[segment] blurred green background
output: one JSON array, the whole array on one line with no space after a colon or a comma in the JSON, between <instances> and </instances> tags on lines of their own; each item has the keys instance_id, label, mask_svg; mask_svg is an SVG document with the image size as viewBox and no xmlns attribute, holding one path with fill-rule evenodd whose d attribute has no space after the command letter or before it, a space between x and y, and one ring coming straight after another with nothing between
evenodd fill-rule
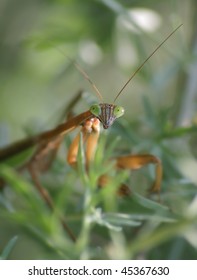
<instances>
[{"instance_id":1,"label":"blurred green background","mask_svg":"<svg viewBox=\"0 0 197 280\"><path fill-rule=\"evenodd\" d=\"M0 173L8 185L0 192L0 250L2 258L17 259L186 259L197 259L197 201L196 197L197 177L196 145L197 139L196 116L197 84L197 8L195 0L169 0L165 1L155 0L83 0L2 0L0 4L0 147L5 145L28 135L54 127L58 122L66 106L81 88L87 93L75 109L76 114L83 112L91 103L96 101L96 97L88 83L70 62L70 58L75 60L83 67L99 89L106 102L112 102L121 88L135 70L148 56L180 23L184 24L156 53L130 83L116 102L125 108L125 116L114 124L103 136L89 178L83 174L83 156L81 160L81 171L74 171L65 163L65 155L61 153L50 171L42 178L42 182L53 196L57 210L65 214L68 223L77 237L77 241L75 245L63 231L57 216L49 211L36 192L28 176L20 176L6 165L1 164ZM161 159L164 167L164 178L162 184L161 203L157 202L157 196L146 198L146 191L154 179L154 168L150 167L131 174L123 172L116 174L112 166L108 167L110 174L114 175L114 183L107 190L97 191L96 182L103 169L103 162L119 153L153 153ZM118 183L124 180L131 188L134 194L129 198L118 198L115 194ZM68 135L63 146L63 152L67 149L70 139Z\"/></svg>"}]
</instances>

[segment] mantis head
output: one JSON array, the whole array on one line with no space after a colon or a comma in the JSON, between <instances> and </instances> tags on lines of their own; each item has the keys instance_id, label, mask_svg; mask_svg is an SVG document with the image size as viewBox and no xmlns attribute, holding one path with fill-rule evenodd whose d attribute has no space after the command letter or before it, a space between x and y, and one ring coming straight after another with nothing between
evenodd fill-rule
<instances>
[{"instance_id":1,"label":"mantis head","mask_svg":"<svg viewBox=\"0 0 197 280\"><path fill-rule=\"evenodd\" d=\"M100 120L102 124L104 129L106 129L110 127L114 122L117 118L121 117L124 113L124 108L120 106L115 105L106 103L103 103L99 104L95 104L90 107L90 111L94 116Z\"/></svg>"}]
</instances>

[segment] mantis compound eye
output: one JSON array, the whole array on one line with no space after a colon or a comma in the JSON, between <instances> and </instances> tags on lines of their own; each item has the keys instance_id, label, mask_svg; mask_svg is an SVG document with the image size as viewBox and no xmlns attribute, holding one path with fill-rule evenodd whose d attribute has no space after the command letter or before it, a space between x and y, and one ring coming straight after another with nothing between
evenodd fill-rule
<instances>
[{"instance_id":1,"label":"mantis compound eye","mask_svg":"<svg viewBox=\"0 0 197 280\"><path fill-rule=\"evenodd\" d=\"M95 104L90 107L90 111L94 116L99 117L101 113L101 109L99 104Z\"/></svg>"},{"instance_id":2,"label":"mantis compound eye","mask_svg":"<svg viewBox=\"0 0 197 280\"><path fill-rule=\"evenodd\" d=\"M124 108L120 106L116 106L114 109L114 113L113 111L115 118L117 118L121 117L124 113Z\"/></svg>"}]
</instances>

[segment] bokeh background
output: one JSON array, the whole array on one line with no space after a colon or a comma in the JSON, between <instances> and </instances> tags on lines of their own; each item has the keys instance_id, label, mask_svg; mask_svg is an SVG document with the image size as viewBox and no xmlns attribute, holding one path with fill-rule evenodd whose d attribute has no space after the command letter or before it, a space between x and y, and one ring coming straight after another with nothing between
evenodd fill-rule
<instances>
[{"instance_id":1,"label":"bokeh background","mask_svg":"<svg viewBox=\"0 0 197 280\"><path fill-rule=\"evenodd\" d=\"M27 173L23 176L18 175L4 163L0 172L7 184L0 192L0 250L2 258L19 259L140 259L197 259L197 199L196 195L197 181L197 154L196 150L197 134L196 124L197 80L197 6L195 0L169 0L165 1L155 0L83 0L1 0L0 7L0 146L2 147L16 140L53 127L59 123L63 111L79 90L84 90L83 98L74 109L75 114L85 111L92 102L98 102L92 88L72 64L70 59L75 59L85 70L99 89L106 102L112 102L123 85L138 67L159 44L179 25L184 24L156 53L130 83L116 102L125 108L125 116L108 131L104 133L90 178L84 178L84 174L73 170L66 164L64 152L67 148L70 141L70 136L66 137L62 152L51 170L44 176L43 183L52 195L57 208L66 215L68 223L77 236L77 244L73 243L63 231L57 216L49 211L36 192ZM132 198L118 198L111 186L108 191L97 192L95 185L105 160L117 154L150 152L162 159L164 170L160 203L155 196L147 198L146 191L154 178L154 168L150 167L131 174L122 172L115 178L114 186L124 179L132 190ZM111 165L110 174L115 174Z\"/></svg>"}]
</instances>

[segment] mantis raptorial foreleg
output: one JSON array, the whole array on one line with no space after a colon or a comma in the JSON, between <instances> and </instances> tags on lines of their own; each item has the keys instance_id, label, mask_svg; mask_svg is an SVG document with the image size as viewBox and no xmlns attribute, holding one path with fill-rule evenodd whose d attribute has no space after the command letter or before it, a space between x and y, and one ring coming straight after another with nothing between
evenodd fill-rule
<instances>
[{"instance_id":1,"label":"mantis raptorial foreleg","mask_svg":"<svg viewBox=\"0 0 197 280\"><path fill-rule=\"evenodd\" d=\"M79 147L80 137L80 133L82 133L83 140L85 152L86 166L87 171L91 163L93 163L95 153L98 143L98 141L100 133L100 121L96 118L92 118L84 123L81 130L73 140L69 148L67 156L67 161L68 163L71 167L76 168L77 166L77 156ZM112 179L109 175L105 174L99 178L98 185L100 188L107 186ZM130 190L129 190L128 186L122 183L118 190L118 195L125 196L130 194Z\"/></svg>"},{"instance_id":2,"label":"mantis raptorial foreleg","mask_svg":"<svg viewBox=\"0 0 197 280\"><path fill-rule=\"evenodd\" d=\"M100 132L100 121L96 118L92 118L86 121L85 121L81 129L85 151L86 163L87 170L89 166L94 157L95 152L97 147L97 144ZM67 156L67 161L69 165L75 168L77 164L77 157L80 139L80 134L79 132L72 142L69 148Z\"/></svg>"}]
</instances>

